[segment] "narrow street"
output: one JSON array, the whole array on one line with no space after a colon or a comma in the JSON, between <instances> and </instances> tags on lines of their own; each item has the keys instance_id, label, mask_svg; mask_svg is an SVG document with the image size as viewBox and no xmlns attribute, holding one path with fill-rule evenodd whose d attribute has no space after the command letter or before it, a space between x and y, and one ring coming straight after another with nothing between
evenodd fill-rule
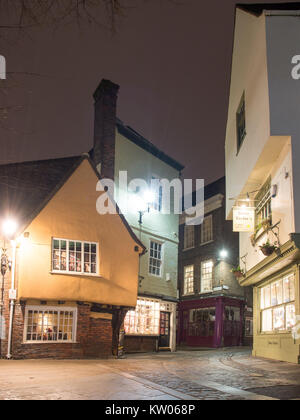
<instances>
[{"instance_id":1,"label":"narrow street","mask_svg":"<svg viewBox=\"0 0 300 420\"><path fill-rule=\"evenodd\" d=\"M56 360L0 361L0 400L156 400L239 400L300 399L300 366L281 362L252 358L250 350L245 348L233 348L220 350L200 351L179 351L175 353L141 354L127 355L125 359L118 360L110 359L106 360L60 361Z\"/></svg>"}]
</instances>

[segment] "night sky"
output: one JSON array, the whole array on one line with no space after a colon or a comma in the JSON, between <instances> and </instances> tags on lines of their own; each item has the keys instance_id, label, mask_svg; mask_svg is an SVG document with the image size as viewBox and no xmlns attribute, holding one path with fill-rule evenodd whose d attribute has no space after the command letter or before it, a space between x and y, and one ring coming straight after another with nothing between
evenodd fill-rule
<instances>
[{"instance_id":1,"label":"night sky","mask_svg":"<svg viewBox=\"0 0 300 420\"><path fill-rule=\"evenodd\" d=\"M129 9L118 24L117 32L114 36L105 28L93 25L83 25L80 30L76 24L64 26L57 29L43 28L34 29L15 40L2 41L0 54L5 55L9 72L38 74L37 76L20 74L9 75L9 87L0 97L0 106L21 107L10 111L7 119L1 122L0 136L1 142L1 163L70 156L91 150L93 140L93 92L103 77L120 85L118 108L118 117L186 167L184 174L186 178L204 178L206 183L213 181L224 175L224 145L234 22L234 0L179 0L175 1L161 0L135 1L138 7Z\"/></svg>"}]
</instances>

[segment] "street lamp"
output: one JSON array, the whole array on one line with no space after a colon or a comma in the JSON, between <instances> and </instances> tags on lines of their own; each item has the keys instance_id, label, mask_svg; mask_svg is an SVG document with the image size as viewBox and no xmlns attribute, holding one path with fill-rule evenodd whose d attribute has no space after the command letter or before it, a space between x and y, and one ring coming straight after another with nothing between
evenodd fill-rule
<instances>
[{"instance_id":1,"label":"street lamp","mask_svg":"<svg viewBox=\"0 0 300 420\"><path fill-rule=\"evenodd\" d=\"M134 210L138 212L139 214L139 221L138 221L140 225L141 226L143 222L142 220L145 213L150 212L150 208L154 201L155 196L153 191L149 189L146 189L141 195L139 191L134 194L133 200L133 204Z\"/></svg>"},{"instance_id":2,"label":"street lamp","mask_svg":"<svg viewBox=\"0 0 300 420\"><path fill-rule=\"evenodd\" d=\"M11 239L16 232L17 228L17 223L15 220L11 219L7 219L3 222L2 227L2 231L5 239Z\"/></svg>"},{"instance_id":3,"label":"street lamp","mask_svg":"<svg viewBox=\"0 0 300 420\"><path fill-rule=\"evenodd\" d=\"M227 258L228 256L228 251L224 249L222 249L219 254L220 258L223 259Z\"/></svg>"}]
</instances>

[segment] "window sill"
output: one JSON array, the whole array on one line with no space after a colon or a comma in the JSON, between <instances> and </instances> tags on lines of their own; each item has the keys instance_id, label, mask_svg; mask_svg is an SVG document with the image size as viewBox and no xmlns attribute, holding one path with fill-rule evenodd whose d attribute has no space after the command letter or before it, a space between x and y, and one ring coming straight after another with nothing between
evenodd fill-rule
<instances>
[{"instance_id":1,"label":"window sill","mask_svg":"<svg viewBox=\"0 0 300 420\"><path fill-rule=\"evenodd\" d=\"M203 246L214 242L214 240L211 240L206 242L200 243L200 246Z\"/></svg>"},{"instance_id":2,"label":"window sill","mask_svg":"<svg viewBox=\"0 0 300 420\"><path fill-rule=\"evenodd\" d=\"M154 337L159 337L159 334L152 334L136 333L125 333L126 336L130 336L137 337L142 336L147 337L151 337L156 338Z\"/></svg>"},{"instance_id":3,"label":"window sill","mask_svg":"<svg viewBox=\"0 0 300 420\"><path fill-rule=\"evenodd\" d=\"M287 331L289 330L285 330L283 331L279 331L263 332L259 332L258 335L263 336L267 336L282 335L286 335L290 336L292 332L291 330Z\"/></svg>"},{"instance_id":4,"label":"window sill","mask_svg":"<svg viewBox=\"0 0 300 420\"><path fill-rule=\"evenodd\" d=\"M195 248L195 246L191 246L193 247L183 248L182 252L183 250L183 252L191 250Z\"/></svg>"},{"instance_id":5,"label":"window sill","mask_svg":"<svg viewBox=\"0 0 300 420\"><path fill-rule=\"evenodd\" d=\"M76 341L56 341L50 340L48 341L23 341L22 345L29 345L50 344L78 344L78 342Z\"/></svg>"},{"instance_id":6,"label":"window sill","mask_svg":"<svg viewBox=\"0 0 300 420\"><path fill-rule=\"evenodd\" d=\"M97 273L81 273L77 272L61 271L50 271L50 274L57 275L77 276L92 277L96 277L101 278L101 275Z\"/></svg>"},{"instance_id":7,"label":"window sill","mask_svg":"<svg viewBox=\"0 0 300 420\"><path fill-rule=\"evenodd\" d=\"M200 295L207 294L209 294L213 292L213 290L209 290L211 291L207 291L199 292Z\"/></svg>"}]
</instances>

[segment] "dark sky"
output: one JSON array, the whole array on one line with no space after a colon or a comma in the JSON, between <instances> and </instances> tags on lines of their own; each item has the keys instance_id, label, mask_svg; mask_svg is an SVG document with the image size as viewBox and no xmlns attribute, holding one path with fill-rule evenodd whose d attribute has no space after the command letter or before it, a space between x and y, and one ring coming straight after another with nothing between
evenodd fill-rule
<instances>
[{"instance_id":1,"label":"dark sky","mask_svg":"<svg viewBox=\"0 0 300 420\"><path fill-rule=\"evenodd\" d=\"M36 29L25 35L17 42L2 43L2 53L7 59L8 71L36 73L42 76L17 75L9 76L10 87L5 96L1 95L1 106L6 105L22 107L9 113L9 118L2 124L6 127L0 130L1 148L1 162L43 159L75 155L90 150L93 140L93 105L92 94L102 78L107 78L120 85L118 115L126 124L131 126L164 151L185 165L185 177L204 178L206 184L224 175L224 144L234 20L234 0L177 0L178 4L167 0L136 1L138 6L127 11L126 16L119 22L117 34L113 36L101 27L85 25L80 32L76 24L58 28L55 32L48 28Z\"/></svg>"}]
</instances>

